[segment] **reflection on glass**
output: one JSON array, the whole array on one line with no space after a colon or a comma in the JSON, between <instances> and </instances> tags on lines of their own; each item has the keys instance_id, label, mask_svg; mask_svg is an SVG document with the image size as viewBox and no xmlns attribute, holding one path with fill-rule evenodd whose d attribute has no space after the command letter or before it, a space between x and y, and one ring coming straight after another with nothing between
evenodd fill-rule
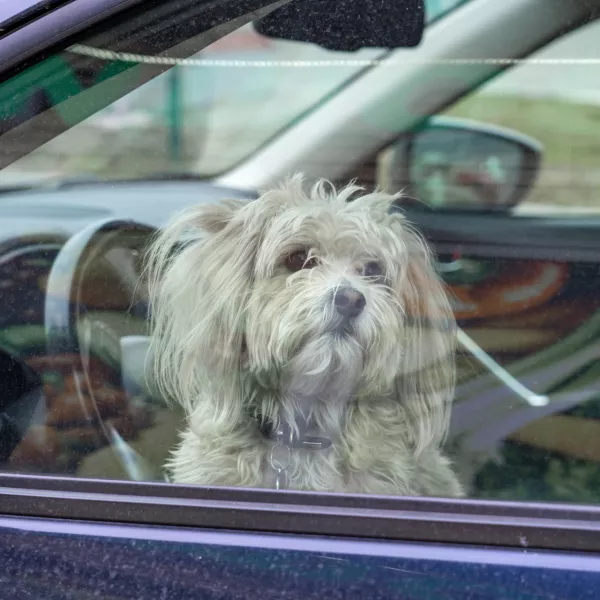
<instances>
[{"instance_id":1,"label":"reflection on glass","mask_svg":"<svg viewBox=\"0 0 600 600\"><path fill-rule=\"evenodd\" d=\"M524 160L523 150L520 146L492 136L466 130L448 129L441 128L422 131L415 137L411 150L412 159L410 177L416 196L437 208L492 208L506 204L514 193L519 181Z\"/></svg>"}]
</instances>

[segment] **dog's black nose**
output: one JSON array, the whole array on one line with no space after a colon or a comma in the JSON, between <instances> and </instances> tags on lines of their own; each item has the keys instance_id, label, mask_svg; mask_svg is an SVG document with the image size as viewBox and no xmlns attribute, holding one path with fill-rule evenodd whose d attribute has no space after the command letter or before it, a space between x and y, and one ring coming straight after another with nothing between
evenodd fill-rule
<instances>
[{"instance_id":1,"label":"dog's black nose","mask_svg":"<svg viewBox=\"0 0 600 600\"><path fill-rule=\"evenodd\" d=\"M334 304L338 313L346 317L355 317L361 313L366 304L366 300L363 294L351 287L344 287L337 290L334 296Z\"/></svg>"}]
</instances>

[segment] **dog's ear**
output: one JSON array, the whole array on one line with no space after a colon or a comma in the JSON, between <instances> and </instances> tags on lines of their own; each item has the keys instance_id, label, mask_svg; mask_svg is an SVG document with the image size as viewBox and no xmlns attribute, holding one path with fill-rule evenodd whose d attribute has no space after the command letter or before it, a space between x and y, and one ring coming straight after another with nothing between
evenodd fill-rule
<instances>
[{"instance_id":1,"label":"dog's ear","mask_svg":"<svg viewBox=\"0 0 600 600\"><path fill-rule=\"evenodd\" d=\"M418 233L405 225L404 232L408 254L403 273L397 282L395 291L401 302L403 313L405 336L403 340L404 352L396 383L398 399L404 406L416 453L433 446L438 447L444 442L447 433L455 384L456 324L449 300L443 285L435 270L430 249Z\"/></svg>"},{"instance_id":2,"label":"dog's ear","mask_svg":"<svg viewBox=\"0 0 600 600\"><path fill-rule=\"evenodd\" d=\"M226 401L233 395L224 388L224 382L239 382L235 375L241 368L245 311L253 278L255 259L264 224L259 218L248 219L239 211L243 203L231 201L213 207L199 206L184 212L163 229L152 245L147 256L148 278L151 305L155 386L164 398L180 402L190 414L209 393L215 413L225 423L234 421L233 411L242 409Z\"/></svg>"}]
</instances>

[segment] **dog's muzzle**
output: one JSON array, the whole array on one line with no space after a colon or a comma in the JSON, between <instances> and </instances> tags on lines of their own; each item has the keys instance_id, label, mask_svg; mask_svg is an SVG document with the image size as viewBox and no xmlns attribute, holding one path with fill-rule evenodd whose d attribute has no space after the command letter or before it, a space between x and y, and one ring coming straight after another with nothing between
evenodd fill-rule
<instances>
[{"instance_id":1,"label":"dog's muzzle","mask_svg":"<svg viewBox=\"0 0 600 600\"><path fill-rule=\"evenodd\" d=\"M341 287L335 292L333 300L336 312L346 319L350 319L356 317L362 312L366 305L366 298L361 292L351 287Z\"/></svg>"}]
</instances>

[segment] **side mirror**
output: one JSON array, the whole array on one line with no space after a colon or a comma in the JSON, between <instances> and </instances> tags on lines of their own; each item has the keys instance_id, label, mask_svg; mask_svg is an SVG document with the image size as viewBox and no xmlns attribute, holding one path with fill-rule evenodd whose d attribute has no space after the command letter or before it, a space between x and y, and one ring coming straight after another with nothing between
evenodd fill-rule
<instances>
[{"instance_id":1,"label":"side mirror","mask_svg":"<svg viewBox=\"0 0 600 600\"><path fill-rule=\"evenodd\" d=\"M531 189L536 179L540 166L543 147L536 140L507 129L458 118L435 117L428 120L425 125L398 140L384 155L379 170L383 175L382 185L390 191L402 190L410 197L418 199L415 208L422 206L440 210L485 212L494 211L508 211L519 203Z\"/></svg>"}]
</instances>

